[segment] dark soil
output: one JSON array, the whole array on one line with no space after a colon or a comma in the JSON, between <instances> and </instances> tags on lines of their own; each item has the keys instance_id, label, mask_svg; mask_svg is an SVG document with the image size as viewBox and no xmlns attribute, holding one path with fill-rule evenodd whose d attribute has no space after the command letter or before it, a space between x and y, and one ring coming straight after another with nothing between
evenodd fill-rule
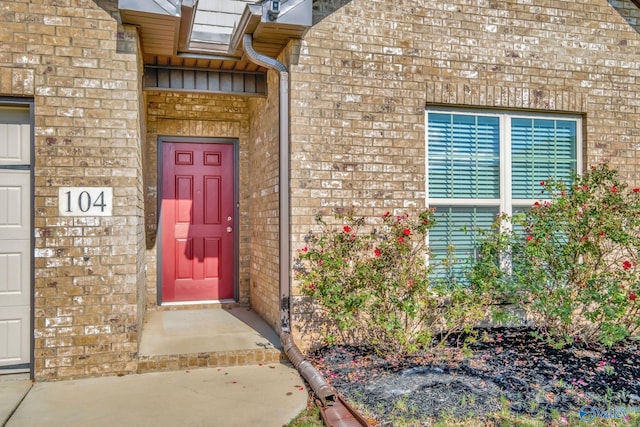
<instances>
[{"instance_id":1,"label":"dark soil","mask_svg":"<svg viewBox=\"0 0 640 427\"><path fill-rule=\"evenodd\" d=\"M610 349L576 345L561 349L557 349L534 337L531 330L515 328L499 328L479 331L476 342L469 344L464 351L459 344L460 337L451 338L442 348L404 358L384 358L365 348L332 346L315 351L309 359L337 390L364 413L378 421L378 425L391 426L394 419L417 420L425 425L444 417L462 418L472 415L481 419L506 407L516 414L549 419L578 414L582 406L589 405L607 408L619 405L640 407L640 343L628 343Z\"/></svg>"}]
</instances>

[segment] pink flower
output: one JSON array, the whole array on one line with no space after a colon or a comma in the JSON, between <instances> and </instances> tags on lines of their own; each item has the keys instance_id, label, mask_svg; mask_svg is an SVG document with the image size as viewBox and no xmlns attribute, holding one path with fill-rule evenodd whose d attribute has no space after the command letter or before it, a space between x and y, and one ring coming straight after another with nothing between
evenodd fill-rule
<instances>
[{"instance_id":1,"label":"pink flower","mask_svg":"<svg viewBox=\"0 0 640 427\"><path fill-rule=\"evenodd\" d=\"M413 280L409 280L408 282L408 286L411 287L415 286L414 285L414 281Z\"/></svg>"},{"instance_id":2,"label":"pink flower","mask_svg":"<svg viewBox=\"0 0 640 427\"><path fill-rule=\"evenodd\" d=\"M398 242L403 243L404 241L404 237L398 237L397 240Z\"/></svg>"},{"instance_id":3,"label":"pink flower","mask_svg":"<svg viewBox=\"0 0 640 427\"><path fill-rule=\"evenodd\" d=\"M407 228L406 227L403 231L403 234L407 236L409 236L411 234L411 230Z\"/></svg>"},{"instance_id":4,"label":"pink flower","mask_svg":"<svg viewBox=\"0 0 640 427\"><path fill-rule=\"evenodd\" d=\"M375 257L379 257L381 256L381 252L380 249L376 248L374 251Z\"/></svg>"},{"instance_id":5,"label":"pink flower","mask_svg":"<svg viewBox=\"0 0 640 427\"><path fill-rule=\"evenodd\" d=\"M539 201L535 201L537 202L534 202L533 206L536 207L540 206L540 205Z\"/></svg>"},{"instance_id":6,"label":"pink flower","mask_svg":"<svg viewBox=\"0 0 640 427\"><path fill-rule=\"evenodd\" d=\"M630 301L634 301L637 300L637 295L633 292L629 292L628 298Z\"/></svg>"},{"instance_id":7,"label":"pink flower","mask_svg":"<svg viewBox=\"0 0 640 427\"><path fill-rule=\"evenodd\" d=\"M527 235L526 237L526 241L530 241L534 238L530 235Z\"/></svg>"},{"instance_id":8,"label":"pink flower","mask_svg":"<svg viewBox=\"0 0 640 427\"><path fill-rule=\"evenodd\" d=\"M636 193L640 192L640 188L636 187L631 190L635 193Z\"/></svg>"},{"instance_id":9,"label":"pink flower","mask_svg":"<svg viewBox=\"0 0 640 427\"><path fill-rule=\"evenodd\" d=\"M390 216L390 212L388 211L381 217L386 218L389 216Z\"/></svg>"},{"instance_id":10,"label":"pink flower","mask_svg":"<svg viewBox=\"0 0 640 427\"><path fill-rule=\"evenodd\" d=\"M588 191L589 189L590 188L586 185L583 185L582 188L583 191Z\"/></svg>"},{"instance_id":11,"label":"pink flower","mask_svg":"<svg viewBox=\"0 0 640 427\"><path fill-rule=\"evenodd\" d=\"M310 283L309 285L309 289L312 290L316 289L315 288L315 284L314 283Z\"/></svg>"},{"instance_id":12,"label":"pink flower","mask_svg":"<svg viewBox=\"0 0 640 427\"><path fill-rule=\"evenodd\" d=\"M343 228L343 229L345 233L349 233L351 231L351 227L347 225L346 224Z\"/></svg>"},{"instance_id":13,"label":"pink flower","mask_svg":"<svg viewBox=\"0 0 640 427\"><path fill-rule=\"evenodd\" d=\"M599 234L602 238L603 237L605 236L605 232L604 231L600 231Z\"/></svg>"},{"instance_id":14,"label":"pink flower","mask_svg":"<svg viewBox=\"0 0 640 427\"><path fill-rule=\"evenodd\" d=\"M543 186L545 186L546 182L545 184L545 181L540 181L540 185Z\"/></svg>"},{"instance_id":15,"label":"pink flower","mask_svg":"<svg viewBox=\"0 0 640 427\"><path fill-rule=\"evenodd\" d=\"M298 250L301 252L308 252L308 247L304 246L306 247L304 247Z\"/></svg>"},{"instance_id":16,"label":"pink flower","mask_svg":"<svg viewBox=\"0 0 640 427\"><path fill-rule=\"evenodd\" d=\"M632 266L633 266L631 262L627 260L625 260L622 265L622 266L624 270L628 270L632 268Z\"/></svg>"},{"instance_id":17,"label":"pink flower","mask_svg":"<svg viewBox=\"0 0 640 427\"><path fill-rule=\"evenodd\" d=\"M614 193L616 193L618 189L617 190L617 186L612 186L611 188L611 192Z\"/></svg>"}]
</instances>

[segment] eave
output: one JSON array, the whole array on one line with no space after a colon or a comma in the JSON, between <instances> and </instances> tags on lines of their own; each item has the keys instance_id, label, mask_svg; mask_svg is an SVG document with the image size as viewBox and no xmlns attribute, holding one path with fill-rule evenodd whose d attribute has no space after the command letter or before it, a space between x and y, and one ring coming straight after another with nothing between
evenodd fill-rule
<instances>
[{"instance_id":1,"label":"eave","mask_svg":"<svg viewBox=\"0 0 640 427\"><path fill-rule=\"evenodd\" d=\"M278 56L290 39L301 38L311 26L312 0L289 0L282 4L280 13L276 16L269 13L270 1L254 4L247 4L230 37L227 34L228 41L213 35L206 37L193 32L194 17L198 6L197 0L147 0L143 2L135 0L119 0L120 15L123 23L139 27L144 65L180 67L191 67L235 71L267 71L243 58L242 38L246 34L252 34L255 50L261 54L273 57Z\"/></svg>"}]
</instances>

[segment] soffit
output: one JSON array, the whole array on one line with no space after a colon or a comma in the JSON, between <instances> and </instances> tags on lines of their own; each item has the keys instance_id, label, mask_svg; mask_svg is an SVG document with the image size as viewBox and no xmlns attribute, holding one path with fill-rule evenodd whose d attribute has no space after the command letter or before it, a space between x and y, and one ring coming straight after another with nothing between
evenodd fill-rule
<instances>
[{"instance_id":1,"label":"soffit","mask_svg":"<svg viewBox=\"0 0 640 427\"><path fill-rule=\"evenodd\" d=\"M253 38L253 47L258 53L272 57L278 56L290 38L301 38L311 24L311 0L287 0L281 2L280 13L275 17L270 14L271 0L260 2L248 0L123 0L119 0L120 13L123 23L139 27L144 65L197 68L216 70L253 72L267 70L247 60L243 55L242 40L243 34L251 34Z\"/></svg>"}]
</instances>

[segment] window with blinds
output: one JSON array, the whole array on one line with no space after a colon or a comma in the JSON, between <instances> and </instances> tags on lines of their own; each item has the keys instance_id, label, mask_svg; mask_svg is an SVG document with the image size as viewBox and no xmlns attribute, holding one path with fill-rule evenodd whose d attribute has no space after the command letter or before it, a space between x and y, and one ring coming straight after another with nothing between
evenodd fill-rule
<instances>
[{"instance_id":1,"label":"window with blinds","mask_svg":"<svg viewBox=\"0 0 640 427\"><path fill-rule=\"evenodd\" d=\"M466 263L475 256L476 231L480 228L487 230L500 212L508 214L528 208L533 202L542 198L540 182L553 178L569 182L573 173L580 173L581 120L578 116L442 109L427 109L427 199L429 206L436 208L438 223L430 232L429 241L436 267L435 274L445 276L451 280L462 280ZM447 253L451 253L458 262L445 266L440 262L447 257Z\"/></svg>"}]
</instances>

